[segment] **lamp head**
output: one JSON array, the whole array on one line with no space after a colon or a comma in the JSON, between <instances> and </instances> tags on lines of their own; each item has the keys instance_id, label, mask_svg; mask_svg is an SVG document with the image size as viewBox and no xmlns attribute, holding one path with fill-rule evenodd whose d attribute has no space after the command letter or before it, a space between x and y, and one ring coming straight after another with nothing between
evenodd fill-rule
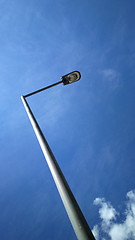
<instances>
[{"instance_id":1,"label":"lamp head","mask_svg":"<svg viewBox=\"0 0 135 240\"><path fill-rule=\"evenodd\" d=\"M64 85L69 84L73 82L74 82L78 81L81 77L81 75L79 71L74 71L61 77L62 81Z\"/></svg>"}]
</instances>

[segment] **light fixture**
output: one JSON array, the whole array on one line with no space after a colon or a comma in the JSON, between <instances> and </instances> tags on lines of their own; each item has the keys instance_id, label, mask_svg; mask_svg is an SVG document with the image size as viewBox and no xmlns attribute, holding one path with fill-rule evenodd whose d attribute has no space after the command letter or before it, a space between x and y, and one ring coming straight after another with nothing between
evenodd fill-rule
<instances>
[{"instance_id":1,"label":"light fixture","mask_svg":"<svg viewBox=\"0 0 135 240\"><path fill-rule=\"evenodd\" d=\"M79 71L74 71L61 77L63 84L66 85L79 80L81 77L81 75Z\"/></svg>"}]
</instances>

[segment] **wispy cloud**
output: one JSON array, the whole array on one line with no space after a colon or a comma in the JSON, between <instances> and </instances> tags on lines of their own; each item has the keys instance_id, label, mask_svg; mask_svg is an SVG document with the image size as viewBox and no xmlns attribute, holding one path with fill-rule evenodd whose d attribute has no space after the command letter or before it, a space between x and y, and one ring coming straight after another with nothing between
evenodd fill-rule
<instances>
[{"instance_id":1,"label":"wispy cloud","mask_svg":"<svg viewBox=\"0 0 135 240\"><path fill-rule=\"evenodd\" d=\"M111 69L104 69L98 72L102 75L103 79L103 80L106 84L108 83L111 88L114 89L118 88L120 84L120 73L115 70L110 68Z\"/></svg>"},{"instance_id":2,"label":"wispy cloud","mask_svg":"<svg viewBox=\"0 0 135 240\"><path fill-rule=\"evenodd\" d=\"M104 198L97 198L94 200L94 204L100 206L99 213L99 217L100 215L101 222L99 225L95 225L93 229L93 235L94 233L96 239L98 240L103 239L100 235L100 233L104 234L104 233L112 240L126 240L130 239L131 240L135 239L135 190L133 190L127 193L127 197L126 210L124 211L125 219L120 222L116 222L117 217L119 214L108 201L107 203Z\"/></svg>"}]
</instances>

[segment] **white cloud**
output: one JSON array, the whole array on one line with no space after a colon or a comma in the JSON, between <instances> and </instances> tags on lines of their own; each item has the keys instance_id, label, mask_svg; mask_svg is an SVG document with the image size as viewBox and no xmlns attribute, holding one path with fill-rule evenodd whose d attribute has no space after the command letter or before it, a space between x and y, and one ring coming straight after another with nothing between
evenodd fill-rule
<instances>
[{"instance_id":1,"label":"white cloud","mask_svg":"<svg viewBox=\"0 0 135 240\"><path fill-rule=\"evenodd\" d=\"M106 203L104 198L97 198L94 200L94 204L96 205L100 205L102 207L99 210L99 214L101 219L102 219L104 225L106 226L110 225L111 221L114 219L115 219L116 214L117 214L115 209L112 207L110 203Z\"/></svg>"},{"instance_id":2,"label":"white cloud","mask_svg":"<svg viewBox=\"0 0 135 240\"><path fill-rule=\"evenodd\" d=\"M92 231L96 239L97 240L99 240L99 230L97 225L95 225Z\"/></svg>"},{"instance_id":3,"label":"white cloud","mask_svg":"<svg viewBox=\"0 0 135 240\"><path fill-rule=\"evenodd\" d=\"M114 209L110 203L106 202L104 198L97 198L94 200L94 204L100 206L99 213L101 219L101 223L99 225L95 225L93 229L93 233L96 239L99 240L104 238L101 238L99 232L105 233L111 240L135 240L135 190L133 190L127 193L127 197L126 210L124 211L125 217L125 219L120 223L116 222L116 218L118 214L115 209Z\"/></svg>"}]
</instances>

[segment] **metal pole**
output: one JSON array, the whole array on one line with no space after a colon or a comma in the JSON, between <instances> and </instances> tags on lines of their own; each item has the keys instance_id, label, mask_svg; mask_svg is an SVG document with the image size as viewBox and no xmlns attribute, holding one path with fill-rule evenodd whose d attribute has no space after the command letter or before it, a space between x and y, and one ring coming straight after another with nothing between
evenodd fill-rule
<instances>
[{"instance_id":1,"label":"metal pole","mask_svg":"<svg viewBox=\"0 0 135 240\"><path fill-rule=\"evenodd\" d=\"M57 82L53 84L40 89L28 94L24 96L25 98L40 92L50 88L57 85L62 83L64 81L61 81Z\"/></svg>"},{"instance_id":2,"label":"metal pole","mask_svg":"<svg viewBox=\"0 0 135 240\"><path fill-rule=\"evenodd\" d=\"M35 133L40 145L48 165L53 177L62 200L70 220L75 232L78 239L79 240L95 240L95 239L88 225L74 196L70 189L70 188L58 164L46 140L44 135L41 130L29 106L24 96L21 96L21 98L29 118L32 125Z\"/></svg>"}]
</instances>

